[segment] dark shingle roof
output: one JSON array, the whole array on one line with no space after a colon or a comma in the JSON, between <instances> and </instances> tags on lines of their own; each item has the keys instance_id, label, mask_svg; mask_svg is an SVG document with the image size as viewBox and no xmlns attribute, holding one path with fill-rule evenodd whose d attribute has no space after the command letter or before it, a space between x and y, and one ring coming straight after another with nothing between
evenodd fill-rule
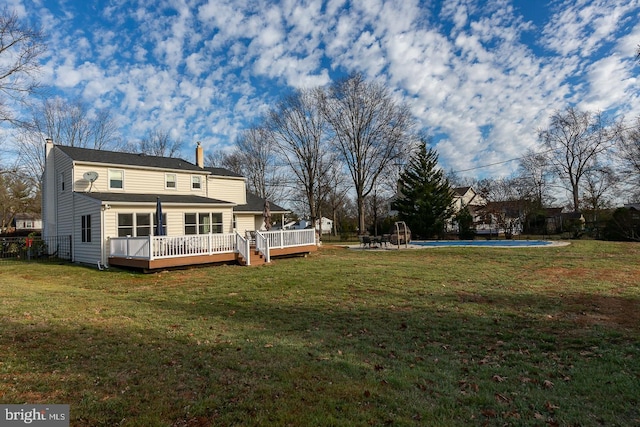
<instances>
[{"instance_id":1,"label":"dark shingle roof","mask_svg":"<svg viewBox=\"0 0 640 427\"><path fill-rule=\"evenodd\" d=\"M247 192L246 195L247 204L234 207L234 212L255 213L261 213L264 209L264 205L265 199L259 197L253 193ZM270 202L270 209L271 213L286 213L290 211Z\"/></svg>"},{"instance_id":2,"label":"dark shingle roof","mask_svg":"<svg viewBox=\"0 0 640 427\"><path fill-rule=\"evenodd\" d=\"M99 201L115 203L119 202L128 203L150 203L155 204L159 196L162 204L210 204L230 206L236 205L230 202L200 196L190 195L169 195L119 193L114 193L88 192L86 193L77 193Z\"/></svg>"},{"instance_id":3,"label":"dark shingle roof","mask_svg":"<svg viewBox=\"0 0 640 427\"><path fill-rule=\"evenodd\" d=\"M242 178L243 176L232 171L224 168L214 167L205 167L204 169L209 172L213 175L219 176L236 177Z\"/></svg>"},{"instance_id":4,"label":"dark shingle roof","mask_svg":"<svg viewBox=\"0 0 640 427\"><path fill-rule=\"evenodd\" d=\"M463 196L468 192L471 187L467 186L465 187L459 187L453 188L453 191L457 193L459 196Z\"/></svg>"},{"instance_id":5,"label":"dark shingle roof","mask_svg":"<svg viewBox=\"0 0 640 427\"><path fill-rule=\"evenodd\" d=\"M204 171L201 168L183 159L167 157L153 156L141 154L118 152L57 145L56 147L69 156L72 160L76 161L91 162L104 164L123 165L179 170Z\"/></svg>"}]
</instances>

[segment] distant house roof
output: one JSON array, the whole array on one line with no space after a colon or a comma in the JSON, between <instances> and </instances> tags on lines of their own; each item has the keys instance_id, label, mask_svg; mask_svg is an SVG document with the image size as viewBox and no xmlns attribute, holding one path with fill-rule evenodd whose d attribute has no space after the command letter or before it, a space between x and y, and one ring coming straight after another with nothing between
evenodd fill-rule
<instances>
[{"instance_id":1,"label":"distant house roof","mask_svg":"<svg viewBox=\"0 0 640 427\"><path fill-rule=\"evenodd\" d=\"M32 221L41 220L41 216L40 214L30 213L16 213L13 220L18 221L30 220Z\"/></svg>"},{"instance_id":2,"label":"distant house roof","mask_svg":"<svg viewBox=\"0 0 640 427\"><path fill-rule=\"evenodd\" d=\"M472 188L468 186L465 187L459 187L453 188L453 191L458 194L456 195L463 196Z\"/></svg>"},{"instance_id":3,"label":"distant house roof","mask_svg":"<svg viewBox=\"0 0 640 427\"><path fill-rule=\"evenodd\" d=\"M230 177L234 177L243 178L243 176L227 169L226 168L214 167L205 167L204 169L212 174L212 175Z\"/></svg>"},{"instance_id":4,"label":"distant house roof","mask_svg":"<svg viewBox=\"0 0 640 427\"><path fill-rule=\"evenodd\" d=\"M560 216L562 212L563 208L544 208L544 210L546 217L553 217Z\"/></svg>"},{"instance_id":5,"label":"distant house roof","mask_svg":"<svg viewBox=\"0 0 640 427\"><path fill-rule=\"evenodd\" d=\"M141 153L130 153L91 149L85 148L57 145L55 146L75 161L88 162L104 164L122 165L180 170L203 171L203 169L183 159L157 156L152 156Z\"/></svg>"},{"instance_id":6,"label":"distant house roof","mask_svg":"<svg viewBox=\"0 0 640 427\"><path fill-rule=\"evenodd\" d=\"M264 208L265 199L261 198L254 194L246 191L246 197L247 203L244 205L239 205L234 208L234 212L253 213L259 213L263 212ZM271 213L286 213L290 211L270 202L270 209Z\"/></svg>"},{"instance_id":7,"label":"distant house roof","mask_svg":"<svg viewBox=\"0 0 640 427\"><path fill-rule=\"evenodd\" d=\"M161 204L205 204L231 206L235 206L235 204L230 202L200 196L190 195L167 195L119 193L86 192L88 193L76 193L102 202L121 203L146 203L155 204L159 196Z\"/></svg>"}]
</instances>

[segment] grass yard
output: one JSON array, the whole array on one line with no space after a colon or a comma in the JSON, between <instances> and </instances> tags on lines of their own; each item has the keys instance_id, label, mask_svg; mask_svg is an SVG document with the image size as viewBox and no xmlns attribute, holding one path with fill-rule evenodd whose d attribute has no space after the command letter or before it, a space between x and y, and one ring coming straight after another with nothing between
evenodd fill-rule
<instances>
[{"instance_id":1,"label":"grass yard","mask_svg":"<svg viewBox=\"0 0 640 427\"><path fill-rule=\"evenodd\" d=\"M145 275L127 271L104 271L70 265L0 264L0 403L70 403L72 426L154 426L311 425L315 426L412 425L451 426L468 425L513 426L640 426L640 244L577 241L566 247L517 249L451 248L393 251L354 251L327 246L308 258L283 259L261 267L222 266Z\"/></svg>"}]
</instances>

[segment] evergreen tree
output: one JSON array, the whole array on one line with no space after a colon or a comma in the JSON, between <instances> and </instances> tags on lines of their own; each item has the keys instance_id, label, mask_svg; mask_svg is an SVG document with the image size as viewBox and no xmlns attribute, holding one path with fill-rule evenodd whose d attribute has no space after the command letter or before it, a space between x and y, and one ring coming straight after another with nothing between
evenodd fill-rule
<instances>
[{"instance_id":1,"label":"evergreen tree","mask_svg":"<svg viewBox=\"0 0 640 427\"><path fill-rule=\"evenodd\" d=\"M454 220L458 225L458 235L461 240L473 240L476 234L473 217L468 207L464 207L455 214Z\"/></svg>"},{"instance_id":2,"label":"evergreen tree","mask_svg":"<svg viewBox=\"0 0 640 427\"><path fill-rule=\"evenodd\" d=\"M441 236L444 232L446 221L453 215L453 193L449 183L442 169L438 168L438 154L431 148L427 149L426 142L422 140L410 159L409 164L401 174L399 181L399 194L394 206L398 213L399 219L406 222L413 234L421 238L429 238L435 236Z\"/></svg>"}]
</instances>

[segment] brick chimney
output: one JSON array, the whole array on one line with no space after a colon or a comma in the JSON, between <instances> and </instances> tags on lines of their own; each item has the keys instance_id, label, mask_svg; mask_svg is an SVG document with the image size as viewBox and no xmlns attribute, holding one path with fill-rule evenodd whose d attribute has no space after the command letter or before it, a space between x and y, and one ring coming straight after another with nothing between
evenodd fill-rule
<instances>
[{"instance_id":1,"label":"brick chimney","mask_svg":"<svg viewBox=\"0 0 640 427\"><path fill-rule=\"evenodd\" d=\"M197 142L196 153L196 165L201 168L205 167L204 166L204 155L203 148L200 141Z\"/></svg>"}]
</instances>

